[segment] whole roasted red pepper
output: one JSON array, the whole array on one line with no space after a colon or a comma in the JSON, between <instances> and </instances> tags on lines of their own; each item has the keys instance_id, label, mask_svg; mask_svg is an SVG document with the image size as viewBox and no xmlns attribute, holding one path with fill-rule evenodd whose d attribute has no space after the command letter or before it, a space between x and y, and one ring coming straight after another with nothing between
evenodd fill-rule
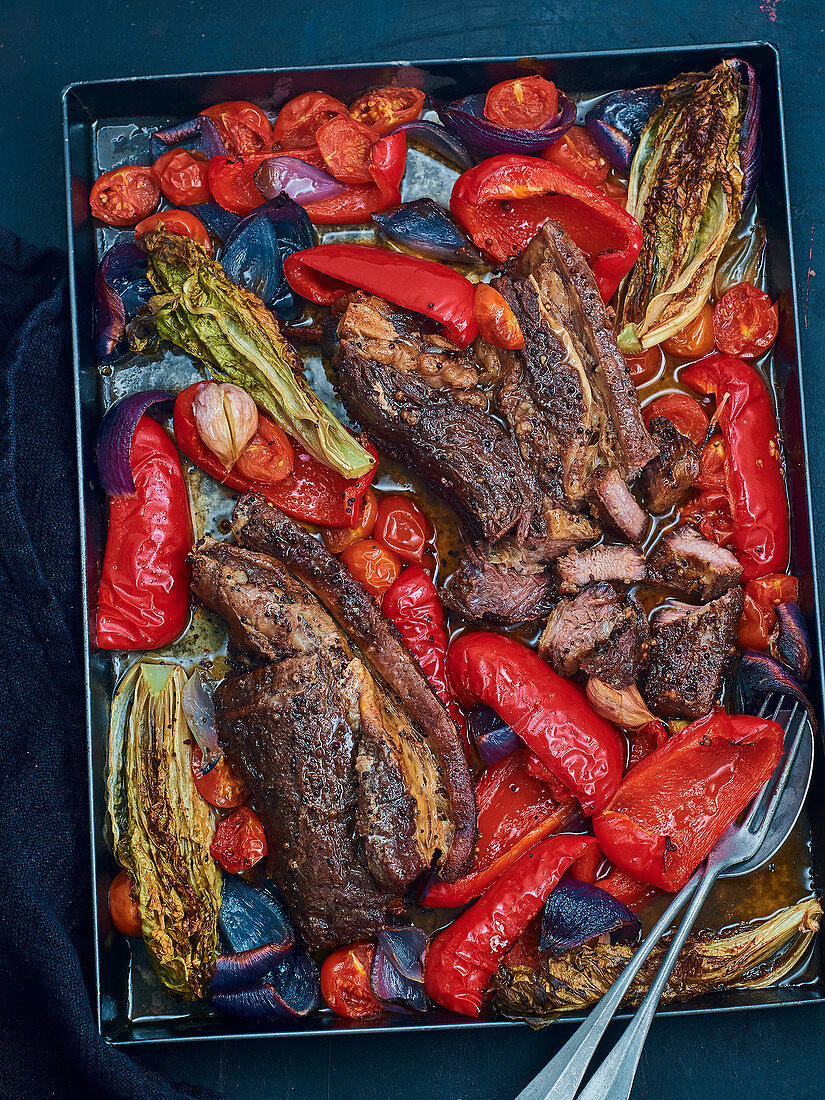
<instances>
[{"instance_id":1,"label":"whole roasted red pepper","mask_svg":"<svg viewBox=\"0 0 825 1100\"><path fill-rule=\"evenodd\" d=\"M577 799L587 815L603 809L610 801L618 788L624 765L624 748L616 727L593 710L578 687L560 676L531 649L512 638L490 632L473 631L462 635L449 647L447 658L448 681L459 703L466 709L479 701L491 706Z\"/></svg>"},{"instance_id":2,"label":"whole roasted red pepper","mask_svg":"<svg viewBox=\"0 0 825 1100\"><path fill-rule=\"evenodd\" d=\"M608 302L637 258L642 242L642 230L632 216L597 189L564 168L537 157L506 154L492 157L463 173L453 187L450 205L453 214L478 247L498 262L502 262L521 252L550 218L559 222L588 259L603 299Z\"/></svg>"},{"instance_id":3,"label":"whole roasted red pepper","mask_svg":"<svg viewBox=\"0 0 825 1100\"><path fill-rule=\"evenodd\" d=\"M400 187L406 165L406 139L403 131L377 139L372 147L369 171L373 182L364 184L351 184L342 192L330 198L308 204L304 207L313 224L345 224L369 222L371 214L387 210L401 203Z\"/></svg>"},{"instance_id":4,"label":"whole roasted red pepper","mask_svg":"<svg viewBox=\"0 0 825 1100\"><path fill-rule=\"evenodd\" d=\"M155 649L174 641L185 629L190 615L190 595L188 557L193 541L190 507L179 455L167 432L149 416L140 417L131 440L130 463L136 493L110 498L108 532L99 588L96 621L96 640L99 648L117 650Z\"/></svg>"},{"instance_id":5,"label":"whole roasted red pepper","mask_svg":"<svg viewBox=\"0 0 825 1100\"><path fill-rule=\"evenodd\" d=\"M301 447L298 441L291 439L295 462L292 473L276 483L255 482L232 470L228 471L201 439L194 419L193 406L195 394L203 382L197 382L183 390L176 399L173 417L174 432L179 448L189 460L219 482L241 493L254 489L292 518L329 527L348 528L357 526L361 502L375 474L376 466L358 479L349 480L319 462ZM363 436L361 443L368 452L377 458L377 451ZM259 413L261 419L266 420L264 413Z\"/></svg>"},{"instance_id":6,"label":"whole roasted red pepper","mask_svg":"<svg viewBox=\"0 0 825 1100\"><path fill-rule=\"evenodd\" d=\"M471 1016L479 1016L485 991L502 958L536 916L567 867L597 843L592 837L567 834L550 837L542 841L521 857L468 909L434 939L428 954L425 967L425 990L432 1000L445 1008Z\"/></svg>"},{"instance_id":7,"label":"whole roasted red pepper","mask_svg":"<svg viewBox=\"0 0 825 1100\"><path fill-rule=\"evenodd\" d=\"M439 263L372 246L340 244L327 244L293 253L284 261L284 273L291 288L309 300L321 304L328 304L357 288L379 296L397 305L425 315L443 326L445 336L459 347L466 347L475 339L478 329L474 308L474 285L456 271Z\"/></svg>"},{"instance_id":8,"label":"whole roasted red pepper","mask_svg":"<svg viewBox=\"0 0 825 1100\"><path fill-rule=\"evenodd\" d=\"M771 573L785 573L789 555L789 514L776 421L765 384L751 365L730 356L713 354L682 370L679 379L694 390L715 395L719 425L725 440L724 459L726 491L733 521L731 540L747 581Z\"/></svg>"},{"instance_id":9,"label":"whole roasted red pepper","mask_svg":"<svg viewBox=\"0 0 825 1100\"><path fill-rule=\"evenodd\" d=\"M449 908L464 905L479 896L521 856L540 841L559 830L572 814L574 805L572 798L559 802L544 783L530 775L525 766L528 749L521 747L487 768L475 787L478 836L476 855L470 872L455 882L446 883L434 875L421 897L421 905L432 908Z\"/></svg>"},{"instance_id":10,"label":"whole roasted red pepper","mask_svg":"<svg viewBox=\"0 0 825 1100\"><path fill-rule=\"evenodd\" d=\"M647 883L667 891L679 891L731 823L759 791L775 769L783 750L783 731L776 722L744 715L730 715L720 709L684 728L629 771L608 808L593 817L593 829L605 855L621 869Z\"/></svg>"}]
</instances>

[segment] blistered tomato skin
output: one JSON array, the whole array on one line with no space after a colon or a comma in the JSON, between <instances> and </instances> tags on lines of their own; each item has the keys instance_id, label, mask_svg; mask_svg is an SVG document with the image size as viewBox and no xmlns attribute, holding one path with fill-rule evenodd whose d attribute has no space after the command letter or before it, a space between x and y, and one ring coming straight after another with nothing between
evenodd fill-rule
<instances>
[{"instance_id":1,"label":"blistered tomato skin","mask_svg":"<svg viewBox=\"0 0 825 1100\"><path fill-rule=\"evenodd\" d=\"M322 995L329 1008L339 1016L354 1019L371 1018L381 1013L382 1007L372 992L370 984L370 974L376 946L366 942L359 942L347 947L338 948L326 957L322 965L320 977Z\"/></svg>"}]
</instances>

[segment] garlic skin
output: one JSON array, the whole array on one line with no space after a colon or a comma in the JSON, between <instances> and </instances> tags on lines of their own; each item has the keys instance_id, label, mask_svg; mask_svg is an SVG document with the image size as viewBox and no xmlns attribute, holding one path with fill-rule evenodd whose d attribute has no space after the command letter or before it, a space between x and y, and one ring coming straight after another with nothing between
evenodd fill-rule
<instances>
[{"instance_id":1,"label":"garlic skin","mask_svg":"<svg viewBox=\"0 0 825 1100\"><path fill-rule=\"evenodd\" d=\"M193 412L196 428L203 443L221 462L227 471L231 469L256 433L258 428L258 410L252 398L242 389L230 383L207 382L199 387L193 401Z\"/></svg>"},{"instance_id":2,"label":"garlic skin","mask_svg":"<svg viewBox=\"0 0 825 1100\"><path fill-rule=\"evenodd\" d=\"M589 703L597 713L624 729L635 729L640 728L655 720L653 715L647 708L641 695L635 684L620 690L591 675L587 681L586 692Z\"/></svg>"}]
</instances>

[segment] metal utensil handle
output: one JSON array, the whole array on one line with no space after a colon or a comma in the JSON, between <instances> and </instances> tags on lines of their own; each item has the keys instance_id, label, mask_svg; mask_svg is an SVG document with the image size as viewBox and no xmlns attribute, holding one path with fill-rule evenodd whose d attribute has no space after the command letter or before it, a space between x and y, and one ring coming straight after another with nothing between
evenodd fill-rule
<instances>
[{"instance_id":1,"label":"metal utensil handle","mask_svg":"<svg viewBox=\"0 0 825 1100\"><path fill-rule=\"evenodd\" d=\"M660 999L683 946L696 920L706 898L724 865L719 863L707 868L649 990L623 1035L580 1095L579 1100L628 1100L630 1095L643 1048Z\"/></svg>"},{"instance_id":2,"label":"metal utensil handle","mask_svg":"<svg viewBox=\"0 0 825 1100\"><path fill-rule=\"evenodd\" d=\"M603 1035L637 974L655 946L671 926L673 920L682 910L702 880L701 873L696 873L675 897L607 993L548 1064L528 1084L517 1096L515 1100L572 1100Z\"/></svg>"}]
</instances>

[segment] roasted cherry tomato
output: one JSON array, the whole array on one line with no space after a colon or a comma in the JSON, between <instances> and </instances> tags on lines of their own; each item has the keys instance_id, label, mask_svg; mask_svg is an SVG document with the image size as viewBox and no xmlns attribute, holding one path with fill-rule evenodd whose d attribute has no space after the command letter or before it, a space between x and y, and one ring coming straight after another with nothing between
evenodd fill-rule
<instances>
[{"instance_id":1,"label":"roasted cherry tomato","mask_svg":"<svg viewBox=\"0 0 825 1100\"><path fill-rule=\"evenodd\" d=\"M366 1018L376 1016L382 1011L382 1007L372 992L370 982L370 973L375 952L374 944L360 942L347 947L338 948L326 957L321 967L320 978L322 995L329 1008L338 1015L349 1018Z\"/></svg>"},{"instance_id":2,"label":"roasted cherry tomato","mask_svg":"<svg viewBox=\"0 0 825 1100\"><path fill-rule=\"evenodd\" d=\"M208 158L198 150L171 149L160 156L153 165L153 170L165 199L176 205L194 205L210 201L211 197L207 179L208 173Z\"/></svg>"},{"instance_id":3,"label":"roasted cherry tomato","mask_svg":"<svg viewBox=\"0 0 825 1100\"><path fill-rule=\"evenodd\" d=\"M259 418L258 431L236 461L234 469L243 476L257 482L272 483L281 481L291 473L294 467L294 451L290 440L280 427L268 418Z\"/></svg>"},{"instance_id":4,"label":"roasted cherry tomato","mask_svg":"<svg viewBox=\"0 0 825 1100\"><path fill-rule=\"evenodd\" d=\"M334 116L347 114L346 104L323 92L308 92L295 97L282 106L273 125L273 140L285 148L305 148L315 146L315 133L321 125Z\"/></svg>"},{"instance_id":5,"label":"roasted cherry tomato","mask_svg":"<svg viewBox=\"0 0 825 1100\"><path fill-rule=\"evenodd\" d=\"M146 217L157 207L160 196L160 187L152 168L141 166L124 166L105 173L95 181L90 194L90 204L93 216L112 226L123 227L134 225Z\"/></svg>"},{"instance_id":6,"label":"roasted cherry tomato","mask_svg":"<svg viewBox=\"0 0 825 1100\"><path fill-rule=\"evenodd\" d=\"M313 146L304 148L285 148L277 150L277 155L282 156L287 156L295 158L327 172L327 165L317 146Z\"/></svg>"},{"instance_id":7,"label":"roasted cherry tomato","mask_svg":"<svg viewBox=\"0 0 825 1100\"><path fill-rule=\"evenodd\" d=\"M133 880L127 871L123 868L109 885L108 902L110 914L114 927L123 934L132 937L140 936L142 931L138 903L133 894Z\"/></svg>"},{"instance_id":8,"label":"roasted cherry tomato","mask_svg":"<svg viewBox=\"0 0 825 1100\"><path fill-rule=\"evenodd\" d=\"M681 434L692 440L695 445L701 447L706 437L709 425L709 419L706 413L696 400L685 394L671 393L658 398L643 409L643 418L647 426L654 417L666 417Z\"/></svg>"},{"instance_id":9,"label":"roasted cherry tomato","mask_svg":"<svg viewBox=\"0 0 825 1100\"><path fill-rule=\"evenodd\" d=\"M378 503L373 491L369 488L365 495L359 515L357 526L353 528L322 528L321 533L322 540L327 550L333 554L340 554L348 547L355 543L371 536L375 527L378 510Z\"/></svg>"},{"instance_id":10,"label":"roasted cherry tomato","mask_svg":"<svg viewBox=\"0 0 825 1100\"><path fill-rule=\"evenodd\" d=\"M594 186L602 185L607 178L610 168L609 163L593 140L584 126L572 126L561 138L545 148L540 154L543 158L568 170Z\"/></svg>"},{"instance_id":11,"label":"roasted cherry tomato","mask_svg":"<svg viewBox=\"0 0 825 1100\"><path fill-rule=\"evenodd\" d=\"M215 105L199 113L213 120L231 155L255 153L271 150L273 143L272 127L265 113L253 103L246 101L229 101Z\"/></svg>"},{"instance_id":12,"label":"roasted cherry tomato","mask_svg":"<svg viewBox=\"0 0 825 1100\"><path fill-rule=\"evenodd\" d=\"M777 627L775 609L779 604L798 601L799 583L797 577L774 573L748 582L745 588L743 613L740 622L738 634L738 644L743 648L766 650Z\"/></svg>"},{"instance_id":13,"label":"roasted cherry tomato","mask_svg":"<svg viewBox=\"0 0 825 1100\"><path fill-rule=\"evenodd\" d=\"M232 874L240 874L254 866L267 854L266 836L259 816L247 805L233 810L219 823L210 846L210 854L223 869Z\"/></svg>"},{"instance_id":14,"label":"roasted cherry tomato","mask_svg":"<svg viewBox=\"0 0 825 1100\"><path fill-rule=\"evenodd\" d=\"M713 331L717 348L724 353L741 358L756 358L768 351L776 338L778 331L778 309L766 293L749 283L739 283L730 288L716 304L713 311Z\"/></svg>"},{"instance_id":15,"label":"roasted cherry tomato","mask_svg":"<svg viewBox=\"0 0 825 1100\"><path fill-rule=\"evenodd\" d=\"M192 238L205 249L211 257L212 251L212 245L207 230L197 217L187 211L173 210L165 210L152 215L138 223L134 230L136 238L152 230L162 227L172 234L188 237Z\"/></svg>"},{"instance_id":16,"label":"roasted cherry tomato","mask_svg":"<svg viewBox=\"0 0 825 1100\"><path fill-rule=\"evenodd\" d=\"M222 754L218 760L204 775L201 770L202 753L199 747L193 744L191 750L191 769L196 787L201 797L211 805L223 809L231 809L241 806L248 800L250 793L244 782L237 776L227 758Z\"/></svg>"},{"instance_id":17,"label":"roasted cherry tomato","mask_svg":"<svg viewBox=\"0 0 825 1100\"><path fill-rule=\"evenodd\" d=\"M234 213L244 216L251 212L264 202L264 198L254 182L254 175L261 163L272 157L271 151L234 157L219 156L210 159L208 173L208 180L210 189L215 200L224 208Z\"/></svg>"},{"instance_id":18,"label":"roasted cherry tomato","mask_svg":"<svg viewBox=\"0 0 825 1100\"><path fill-rule=\"evenodd\" d=\"M614 176L608 175L601 183L598 188L603 194L623 209L626 209L627 199L627 186Z\"/></svg>"},{"instance_id":19,"label":"roasted cherry tomato","mask_svg":"<svg viewBox=\"0 0 825 1100\"><path fill-rule=\"evenodd\" d=\"M693 483L694 487L704 491L726 495L725 445L721 434L716 432L702 449L700 473Z\"/></svg>"},{"instance_id":20,"label":"roasted cherry tomato","mask_svg":"<svg viewBox=\"0 0 825 1100\"><path fill-rule=\"evenodd\" d=\"M663 365L663 356L659 346L655 346L638 355L624 355L625 361L629 369L634 386L638 387L646 384L658 377Z\"/></svg>"},{"instance_id":21,"label":"roasted cherry tomato","mask_svg":"<svg viewBox=\"0 0 825 1100\"><path fill-rule=\"evenodd\" d=\"M370 168L372 147L376 140L376 135L367 126L353 118L341 115L337 115L320 125L316 133L317 145L329 171L334 177L342 182L355 184L371 182Z\"/></svg>"},{"instance_id":22,"label":"roasted cherry tomato","mask_svg":"<svg viewBox=\"0 0 825 1100\"><path fill-rule=\"evenodd\" d=\"M487 93L483 113L490 122L505 127L523 129L539 129L558 113L558 93L555 84L537 75L503 81L493 86Z\"/></svg>"},{"instance_id":23,"label":"roasted cherry tomato","mask_svg":"<svg viewBox=\"0 0 825 1100\"><path fill-rule=\"evenodd\" d=\"M376 136L381 136L399 124L417 119L420 115L424 101L424 93L418 89L410 87L386 87L373 90L358 98L349 108L349 116L367 125Z\"/></svg>"},{"instance_id":24,"label":"roasted cherry tomato","mask_svg":"<svg viewBox=\"0 0 825 1100\"><path fill-rule=\"evenodd\" d=\"M713 306L708 302L703 307L700 313L673 336L662 342L662 348L667 354L684 359L699 358L706 355L714 349Z\"/></svg>"},{"instance_id":25,"label":"roasted cherry tomato","mask_svg":"<svg viewBox=\"0 0 825 1100\"><path fill-rule=\"evenodd\" d=\"M525 347L525 340L518 320L503 296L494 288L487 283L479 282L475 286L473 308L480 335L487 343L501 348L518 349Z\"/></svg>"},{"instance_id":26,"label":"roasted cherry tomato","mask_svg":"<svg viewBox=\"0 0 825 1100\"><path fill-rule=\"evenodd\" d=\"M389 589L401 572L402 564L401 558L394 552L386 549L372 539L363 539L347 547L341 555L340 559L354 578L371 594L380 599L385 591Z\"/></svg>"},{"instance_id":27,"label":"roasted cherry tomato","mask_svg":"<svg viewBox=\"0 0 825 1100\"><path fill-rule=\"evenodd\" d=\"M408 562L420 563L426 548L432 537L432 528L426 516L411 498L395 494L389 494L382 497L378 505L373 537L382 547L393 552Z\"/></svg>"}]
</instances>

